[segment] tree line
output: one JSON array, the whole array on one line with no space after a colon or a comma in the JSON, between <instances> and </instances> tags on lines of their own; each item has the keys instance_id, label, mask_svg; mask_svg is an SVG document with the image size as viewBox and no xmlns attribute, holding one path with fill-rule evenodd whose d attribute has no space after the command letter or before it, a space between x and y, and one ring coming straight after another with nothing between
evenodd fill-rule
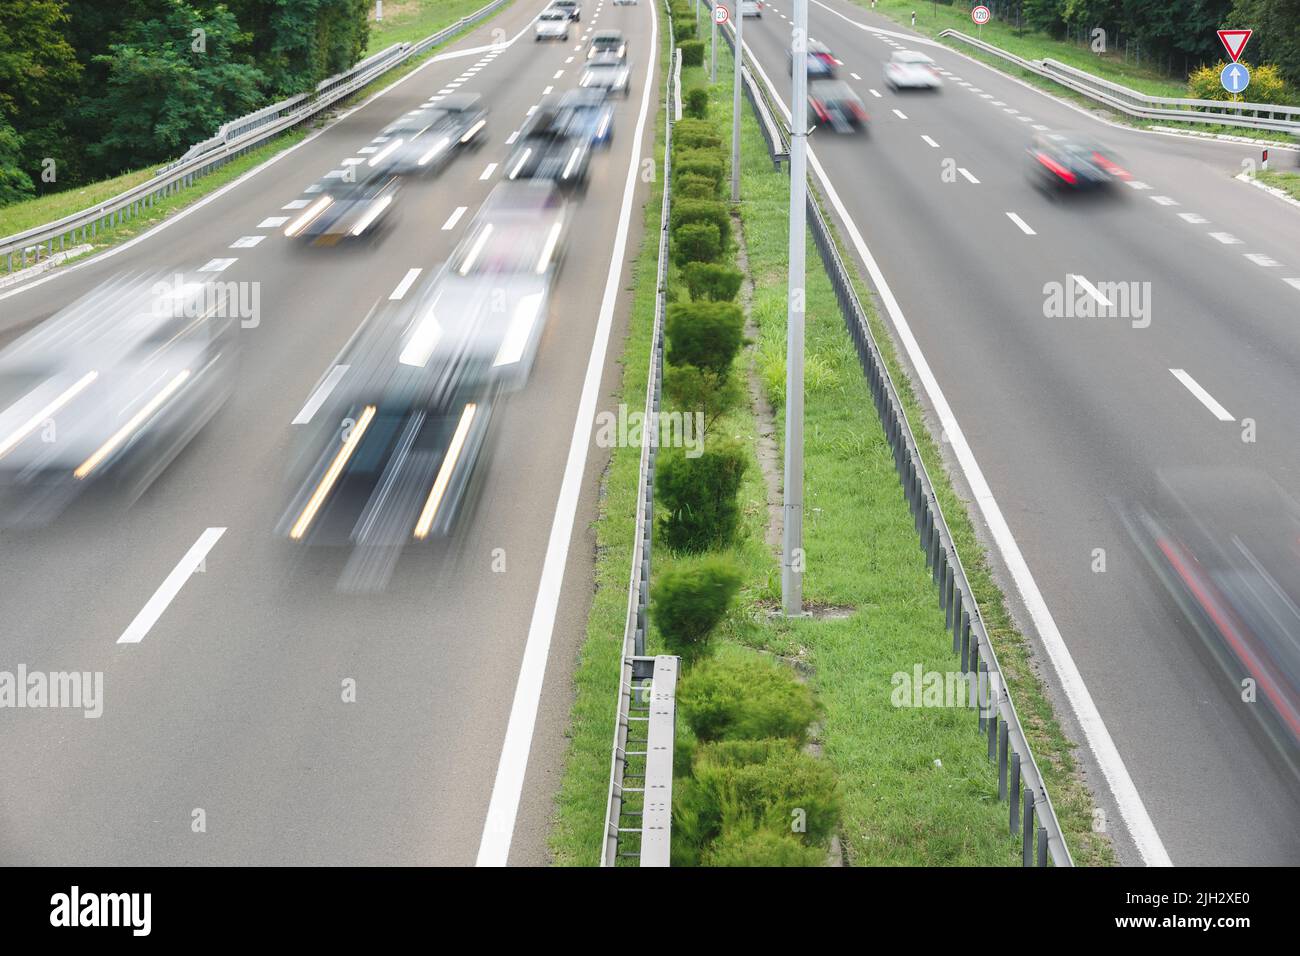
<instances>
[{"instance_id":1,"label":"tree line","mask_svg":"<svg viewBox=\"0 0 1300 956\"><path fill-rule=\"evenodd\" d=\"M173 158L214 133L223 122L290 95L311 90L322 79L349 68L360 59L368 43L371 0L1 0L0 5L0 205L40 193L69 188Z\"/></svg>"}]
</instances>

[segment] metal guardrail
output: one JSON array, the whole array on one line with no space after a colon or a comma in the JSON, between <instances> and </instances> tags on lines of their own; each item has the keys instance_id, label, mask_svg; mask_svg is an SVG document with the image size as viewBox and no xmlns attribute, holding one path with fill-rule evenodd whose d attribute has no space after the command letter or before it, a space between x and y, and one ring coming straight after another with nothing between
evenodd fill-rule
<instances>
[{"instance_id":1,"label":"metal guardrail","mask_svg":"<svg viewBox=\"0 0 1300 956\"><path fill-rule=\"evenodd\" d=\"M1243 102L1239 103L1149 95L1049 58L1036 61L1023 58L979 39L951 29L944 29L938 36L957 40L981 51L1001 58L1023 69L1055 82L1087 97L1138 118L1174 122L1232 126L1300 134L1300 107Z\"/></svg>"},{"instance_id":2,"label":"metal guardrail","mask_svg":"<svg viewBox=\"0 0 1300 956\"><path fill-rule=\"evenodd\" d=\"M778 170L783 162L788 165L790 138L788 127L776 119L776 115L762 88L755 80L747 66L742 64L741 74L744 94L755 113L774 165ZM734 24L730 24L720 31L723 39L735 55ZM701 0L712 16L714 0Z\"/></svg>"},{"instance_id":3,"label":"metal guardrail","mask_svg":"<svg viewBox=\"0 0 1300 956\"><path fill-rule=\"evenodd\" d=\"M480 9L416 43L398 43L361 61L349 70L320 82L314 94L299 94L224 124L216 135L191 147L179 160L160 168L153 178L95 206L23 232L0 238L0 256L6 259L8 272L13 273L15 255L19 256L19 269L27 266L29 254L35 262L65 247L65 243L93 239L100 228L110 228L128 219L276 135L303 122L361 88L384 73L494 13L511 0L493 0Z\"/></svg>"},{"instance_id":4,"label":"metal guardrail","mask_svg":"<svg viewBox=\"0 0 1300 956\"><path fill-rule=\"evenodd\" d=\"M896 467L932 577L963 674L973 675L978 731L987 738L987 756L998 765L998 800L1007 800L1009 833L1020 834L1023 866L1046 866L1049 859L1056 867L1074 866L1053 806L1021 724L980 611L900 399L828 223L818 203L815 181L809 181L807 221L869 384L876 409L894 455ZM761 112L755 107L756 119L762 124Z\"/></svg>"},{"instance_id":5,"label":"metal guardrail","mask_svg":"<svg viewBox=\"0 0 1300 956\"><path fill-rule=\"evenodd\" d=\"M674 724L663 715L675 688L677 657L645 657L651 566L654 479L657 454L657 416L661 405L669 230L671 206L673 110L669 107L675 91L674 70L669 66L664 99L665 143L662 171L663 187L656 280L656 297L644 417L635 522L636 529L625 622L616 719L601 860L601 866L616 866L620 859L638 858L641 866L668 866L669 860ZM620 850L624 834L640 833L640 847L635 851ZM636 738L629 734L634 724L646 725L646 738ZM671 14L666 12L668 38L674 36ZM640 820L640 826L624 826L624 817ZM659 684L671 676L672 686Z\"/></svg>"}]
</instances>

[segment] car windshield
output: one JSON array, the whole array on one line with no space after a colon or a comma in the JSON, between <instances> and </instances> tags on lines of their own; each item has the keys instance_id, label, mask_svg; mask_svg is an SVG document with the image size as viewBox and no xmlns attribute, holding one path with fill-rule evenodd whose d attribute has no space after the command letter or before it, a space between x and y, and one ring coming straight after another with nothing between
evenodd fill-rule
<instances>
[{"instance_id":1,"label":"car windshield","mask_svg":"<svg viewBox=\"0 0 1300 956\"><path fill-rule=\"evenodd\" d=\"M546 21L554 21L567 19L565 15L562 11L546 11L541 14L540 19Z\"/></svg>"},{"instance_id":2,"label":"car windshield","mask_svg":"<svg viewBox=\"0 0 1300 956\"><path fill-rule=\"evenodd\" d=\"M906 51L893 53L892 57L893 61L897 63L912 65L924 65L933 62L929 57L921 53Z\"/></svg>"},{"instance_id":3,"label":"car windshield","mask_svg":"<svg viewBox=\"0 0 1300 956\"><path fill-rule=\"evenodd\" d=\"M454 274L464 277L504 274L531 273L536 268L549 235L549 227L543 228L534 223L485 223L479 225L461 246L451 265Z\"/></svg>"},{"instance_id":4,"label":"car windshield","mask_svg":"<svg viewBox=\"0 0 1300 956\"><path fill-rule=\"evenodd\" d=\"M840 81L824 81L810 84L810 92L813 97L820 100L831 100L850 99L854 96L847 83Z\"/></svg>"}]
</instances>

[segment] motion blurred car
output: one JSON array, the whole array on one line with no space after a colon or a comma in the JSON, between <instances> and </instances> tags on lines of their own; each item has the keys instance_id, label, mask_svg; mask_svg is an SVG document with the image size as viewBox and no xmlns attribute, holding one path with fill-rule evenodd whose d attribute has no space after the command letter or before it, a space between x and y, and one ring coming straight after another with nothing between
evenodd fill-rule
<instances>
[{"instance_id":1,"label":"motion blurred car","mask_svg":"<svg viewBox=\"0 0 1300 956\"><path fill-rule=\"evenodd\" d=\"M133 497L142 494L217 411L231 391L237 348L235 320L243 301L235 285L176 276L128 276L99 287L0 351L0 526L34 528L52 520L89 487L106 482Z\"/></svg>"},{"instance_id":2,"label":"motion blurred car","mask_svg":"<svg viewBox=\"0 0 1300 956\"><path fill-rule=\"evenodd\" d=\"M553 0L550 8L562 11L572 22L580 22L581 16L581 5L575 0Z\"/></svg>"},{"instance_id":3,"label":"motion blurred car","mask_svg":"<svg viewBox=\"0 0 1300 956\"><path fill-rule=\"evenodd\" d=\"M614 110L604 89L593 87L569 90L560 96L559 105L563 125L578 136L585 137L593 148L608 148L612 142L614 117Z\"/></svg>"},{"instance_id":4,"label":"motion blurred car","mask_svg":"<svg viewBox=\"0 0 1300 956\"><path fill-rule=\"evenodd\" d=\"M284 227L284 236L317 245L333 245L346 239L354 239L375 234L391 213L399 192L400 178L388 169L370 169L366 166L346 168L341 176L327 178L307 193L307 205L294 215ZM349 170L365 170L355 181L349 181Z\"/></svg>"},{"instance_id":5,"label":"motion blurred car","mask_svg":"<svg viewBox=\"0 0 1300 956\"><path fill-rule=\"evenodd\" d=\"M933 60L925 54L917 51L900 50L892 53L884 68L884 77L887 84L894 89L940 89L943 84Z\"/></svg>"},{"instance_id":6,"label":"motion blurred car","mask_svg":"<svg viewBox=\"0 0 1300 956\"><path fill-rule=\"evenodd\" d=\"M764 4L761 0L742 0L741 5L741 13L743 17L750 17L761 18Z\"/></svg>"},{"instance_id":7,"label":"motion blurred car","mask_svg":"<svg viewBox=\"0 0 1300 956\"><path fill-rule=\"evenodd\" d=\"M842 80L818 80L809 83L808 90L809 111L819 125L828 125L838 133L866 130L869 117L861 98Z\"/></svg>"},{"instance_id":8,"label":"motion blurred car","mask_svg":"<svg viewBox=\"0 0 1300 956\"><path fill-rule=\"evenodd\" d=\"M535 25L535 41L550 40L567 40L569 36L569 16L563 11L552 8L548 8L539 15Z\"/></svg>"},{"instance_id":9,"label":"motion blurred car","mask_svg":"<svg viewBox=\"0 0 1300 956\"><path fill-rule=\"evenodd\" d=\"M1227 677L1227 699L1238 702L1248 679L1254 686L1256 700L1246 708L1274 741L1293 771L1300 772L1300 503L1266 474L1251 469L1227 467L1173 469L1159 472L1148 499L1124 512L1125 523L1147 559Z\"/></svg>"},{"instance_id":10,"label":"motion blurred car","mask_svg":"<svg viewBox=\"0 0 1300 956\"><path fill-rule=\"evenodd\" d=\"M590 137L574 122L556 98L546 98L524 125L505 166L506 178L511 181L530 179L550 180L562 188L572 190L586 189L592 147Z\"/></svg>"},{"instance_id":11,"label":"motion blurred car","mask_svg":"<svg viewBox=\"0 0 1300 956\"><path fill-rule=\"evenodd\" d=\"M807 74L809 79L832 78L836 76L836 70L839 63L826 45L818 41L809 39L807 43ZM787 65L789 74L793 76L794 62L794 52L787 49Z\"/></svg>"},{"instance_id":12,"label":"motion blurred car","mask_svg":"<svg viewBox=\"0 0 1300 956\"><path fill-rule=\"evenodd\" d=\"M1028 150L1030 176L1038 187L1047 191L1077 191L1105 189L1117 180L1131 179L1130 173L1118 164L1113 154L1092 139L1073 133L1047 132L1035 136Z\"/></svg>"},{"instance_id":13,"label":"motion blurred car","mask_svg":"<svg viewBox=\"0 0 1300 956\"><path fill-rule=\"evenodd\" d=\"M636 5L637 0L613 0L613 5Z\"/></svg>"},{"instance_id":14,"label":"motion blurred car","mask_svg":"<svg viewBox=\"0 0 1300 956\"><path fill-rule=\"evenodd\" d=\"M603 89L611 93L620 93L626 98L630 93L630 71L625 61L612 54L602 53L587 61L579 82L581 87Z\"/></svg>"},{"instance_id":15,"label":"motion blurred car","mask_svg":"<svg viewBox=\"0 0 1300 956\"><path fill-rule=\"evenodd\" d=\"M434 107L412 111L387 127L381 133L389 139L367 161L367 167L403 174L439 169L454 156L457 150L468 146L479 147L483 141L482 133L486 126L487 113L478 94L451 94Z\"/></svg>"},{"instance_id":16,"label":"motion blurred car","mask_svg":"<svg viewBox=\"0 0 1300 956\"><path fill-rule=\"evenodd\" d=\"M620 61L626 61L626 40L621 30L604 30L594 34L587 48L586 59L591 60L597 56L608 55L616 56Z\"/></svg>"}]
</instances>

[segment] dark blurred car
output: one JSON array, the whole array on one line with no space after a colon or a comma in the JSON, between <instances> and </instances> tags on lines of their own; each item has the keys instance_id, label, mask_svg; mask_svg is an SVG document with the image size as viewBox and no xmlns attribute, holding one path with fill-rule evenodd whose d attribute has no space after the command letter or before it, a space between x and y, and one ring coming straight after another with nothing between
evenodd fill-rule
<instances>
[{"instance_id":1,"label":"dark blurred car","mask_svg":"<svg viewBox=\"0 0 1300 956\"><path fill-rule=\"evenodd\" d=\"M824 44L814 40L809 40L806 45L807 65L807 73L809 80L821 78L831 78L836 76L839 62ZM787 49L787 66L789 75L793 75L794 61L793 51Z\"/></svg>"},{"instance_id":2,"label":"dark blurred car","mask_svg":"<svg viewBox=\"0 0 1300 956\"><path fill-rule=\"evenodd\" d=\"M581 16L581 5L575 0L553 0L549 9L559 10L565 13L572 22L580 22Z\"/></svg>"},{"instance_id":3,"label":"dark blurred car","mask_svg":"<svg viewBox=\"0 0 1300 956\"><path fill-rule=\"evenodd\" d=\"M603 30L594 34L590 40L586 54L586 59L590 60L602 55L612 55L622 61L626 61L627 49L626 40L621 30Z\"/></svg>"},{"instance_id":4,"label":"dark blurred car","mask_svg":"<svg viewBox=\"0 0 1300 956\"><path fill-rule=\"evenodd\" d=\"M307 197L309 203L289 221L284 228L284 236L319 245L332 245L340 241L373 234L392 212L399 189L400 177L386 169L370 169L365 166L344 169L343 176L324 179ZM349 174L359 176L355 181L349 181Z\"/></svg>"},{"instance_id":5,"label":"dark blurred car","mask_svg":"<svg viewBox=\"0 0 1300 956\"><path fill-rule=\"evenodd\" d=\"M549 180L566 189L584 190L587 182L592 147L590 138L570 120L570 116L560 105L557 98L546 98L522 128L514 149L506 163L506 177L510 180L533 179Z\"/></svg>"},{"instance_id":6,"label":"dark blurred car","mask_svg":"<svg viewBox=\"0 0 1300 956\"><path fill-rule=\"evenodd\" d=\"M452 158L459 148L482 145L487 113L479 94L451 94L436 106L412 111L384 129L381 134L388 138L367 161L367 168L404 174L438 169Z\"/></svg>"},{"instance_id":7,"label":"dark blurred car","mask_svg":"<svg viewBox=\"0 0 1300 956\"><path fill-rule=\"evenodd\" d=\"M809 110L816 123L829 126L837 132L850 132L866 130L869 117L862 101L846 82L839 80L819 80L808 83L808 98Z\"/></svg>"},{"instance_id":8,"label":"dark blurred car","mask_svg":"<svg viewBox=\"0 0 1300 956\"><path fill-rule=\"evenodd\" d=\"M571 89L560 96L559 109L562 115L562 121L566 127L587 139L593 147L606 148L612 143L614 116L614 110L608 99L607 92L598 87Z\"/></svg>"},{"instance_id":9,"label":"dark blurred car","mask_svg":"<svg viewBox=\"0 0 1300 956\"><path fill-rule=\"evenodd\" d=\"M1028 151L1030 176L1040 188L1050 191L1061 190L1086 190L1105 189L1116 181L1131 178L1129 173L1118 164L1113 154L1096 142L1078 134L1062 132L1047 132L1036 135Z\"/></svg>"},{"instance_id":10,"label":"dark blurred car","mask_svg":"<svg viewBox=\"0 0 1300 956\"><path fill-rule=\"evenodd\" d=\"M1232 699L1239 701L1248 680L1253 683L1256 699L1249 707L1292 767L1300 773L1300 504L1265 473L1236 467L1176 469L1160 473L1148 500L1124 514L1128 528L1157 574L1228 677L1227 692Z\"/></svg>"},{"instance_id":11,"label":"dark blurred car","mask_svg":"<svg viewBox=\"0 0 1300 956\"><path fill-rule=\"evenodd\" d=\"M601 53L588 60L579 79L579 85L584 88L600 88L612 93L619 93L626 97L630 94L630 70L625 60L612 53Z\"/></svg>"}]
</instances>

